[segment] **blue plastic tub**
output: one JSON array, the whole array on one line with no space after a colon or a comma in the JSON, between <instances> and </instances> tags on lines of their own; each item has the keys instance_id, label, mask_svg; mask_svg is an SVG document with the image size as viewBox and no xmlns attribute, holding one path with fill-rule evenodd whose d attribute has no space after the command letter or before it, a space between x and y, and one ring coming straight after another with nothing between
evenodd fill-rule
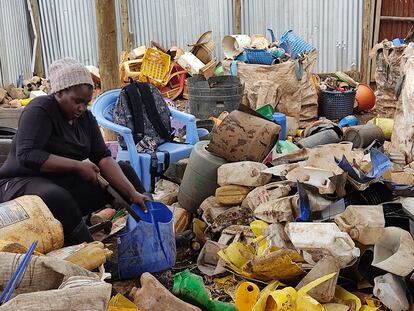
<instances>
[{"instance_id":1,"label":"blue plastic tub","mask_svg":"<svg viewBox=\"0 0 414 311\"><path fill-rule=\"evenodd\" d=\"M149 213L144 213L140 207L134 204L132 207L142 219L137 222L133 217L129 215L127 220L126 227L117 235L118 251L118 255L117 269L119 279L130 279L139 277L143 272L156 272L168 269L174 266L176 258L176 254L175 235L173 225L173 213L169 210L167 206L159 202L147 202Z\"/></svg>"},{"instance_id":2,"label":"blue plastic tub","mask_svg":"<svg viewBox=\"0 0 414 311\"><path fill-rule=\"evenodd\" d=\"M312 45L296 35L293 31L294 30L289 30L282 34L280 41L280 45L286 52L290 54L293 59L297 59L299 55L304 53L311 52L316 49L312 46Z\"/></svg>"}]
</instances>

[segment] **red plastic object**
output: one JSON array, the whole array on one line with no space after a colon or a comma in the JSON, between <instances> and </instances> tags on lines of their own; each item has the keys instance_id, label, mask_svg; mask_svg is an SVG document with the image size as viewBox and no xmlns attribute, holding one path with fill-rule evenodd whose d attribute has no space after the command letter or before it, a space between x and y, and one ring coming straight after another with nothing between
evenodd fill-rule
<instances>
[{"instance_id":1,"label":"red plastic object","mask_svg":"<svg viewBox=\"0 0 414 311\"><path fill-rule=\"evenodd\" d=\"M356 100L358 105L357 108L358 111L368 111L374 108L376 102L376 98L373 90L367 85L363 84L359 84L357 88L356 95Z\"/></svg>"},{"instance_id":2,"label":"red plastic object","mask_svg":"<svg viewBox=\"0 0 414 311\"><path fill-rule=\"evenodd\" d=\"M184 83L187 73L180 65L176 64L172 67L170 74L169 80L166 86L165 86L160 89L163 96L172 100L174 100L183 92L184 88Z\"/></svg>"}]
</instances>

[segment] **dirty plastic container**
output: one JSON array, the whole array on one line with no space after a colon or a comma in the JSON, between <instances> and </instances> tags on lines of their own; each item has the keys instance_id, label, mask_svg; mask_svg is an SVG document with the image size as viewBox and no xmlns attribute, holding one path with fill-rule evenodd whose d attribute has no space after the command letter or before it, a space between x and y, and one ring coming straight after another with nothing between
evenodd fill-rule
<instances>
[{"instance_id":1,"label":"dirty plastic container","mask_svg":"<svg viewBox=\"0 0 414 311\"><path fill-rule=\"evenodd\" d=\"M354 242L348 234L341 231L335 223L296 223L292 222L286 225L285 230L296 249L300 250L304 252L304 259L311 264L316 262L321 259L324 255L329 254L336 258L341 268L342 268L352 265L356 261L360 254L360 250L356 248Z\"/></svg>"},{"instance_id":2,"label":"dirty plastic container","mask_svg":"<svg viewBox=\"0 0 414 311\"><path fill-rule=\"evenodd\" d=\"M194 147L190 156L180 187L178 197L178 201L182 207L192 213L196 212L202 202L208 197L214 195L217 188L217 170L219 167L227 162L223 159L212 154L206 150L206 148L210 141L199 141Z\"/></svg>"},{"instance_id":3,"label":"dirty plastic container","mask_svg":"<svg viewBox=\"0 0 414 311\"><path fill-rule=\"evenodd\" d=\"M380 127L374 124L366 124L364 125L351 127L346 130L344 134L344 141L349 141L353 143L353 148L366 148L375 140L379 141L380 143L384 143L385 138L384 134Z\"/></svg>"},{"instance_id":4,"label":"dirty plastic container","mask_svg":"<svg viewBox=\"0 0 414 311\"><path fill-rule=\"evenodd\" d=\"M190 52L185 52L178 60L178 64L188 72L192 75L199 74L200 70L206 65L198 59L195 55Z\"/></svg>"},{"instance_id":5,"label":"dirty plastic container","mask_svg":"<svg viewBox=\"0 0 414 311\"><path fill-rule=\"evenodd\" d=\"M200 119L207 119L211 117L218 117L222 112L226 111L230 112L237 109L241 103L244 89L244 87L241 83L239 78L234 76L224 76L210 77L207 81L204 76L198 75L188 79L189 112Z\"/></svg>"},{"instance_id":6,"label":"dirty plastic container","mask_svg":"<svg viewBox=\"0 0 414 311\"><path fill-rule=\"evenodd\" d=\"M374 281L375 285L373 291L374 296L380 299L380 300L385 306L391 310L396 311L401 311L408 310L410 306L406 294L406 286L404 280L392 274L388 273L384 275L376 277Z\"/></svg>"},{"instance_id":7,"label":"dirty plastic container","mask_svg":"<svg viewBox=\"0 0 414 311\"><path fill-rule=\"evenodd\" d=\"M405 277L414 270L414 242L410 233L402 229L395 227L388 227L384 229L384 233L374 246L374 258L372 264L373 266L394 274Z\"/></svg>"},{"instance_id":8,"label":"dirty plastic container","mask_svg":"<svg viewBox=\"0 0 414 311\"><path fill-rule=\"evenodd\" d=\"M173 225L173 213L169 210L167 206L159 202L146 202L149 212L145 214L138 205L134 204L131 206L141 219L138 223L133 217L129 215L127 221L126 226L117 236L117 270L114 275L122 279L130 279L139 277L143 272L158 272L173 267L176 259L176 254L175 235Z\"/></svg>"},{"instance_id":9,"label":"dirty plastic container","mask_svg":"<svg viewBox=\"0 0 414 311\"><path fill-rule=\"evenodd\" d=\"M313 148L320 145L339 143L341 140L336 131L332 129L328 129L314 134L305 138L301 139L297 144L299 147L304 148Z\"/></svg>"},{"instance_id":10,"label":"dirty plastic container","mask_svg":"<svg viewBox=\"0 0 414 311\"><path fill-rule=\"evenodd\" d=\"M295 59L301 54L314 51L315 49L312 45L301 38L294 33L293 30L289 30L282 34L280 41L280 47L290 54L293 59Z\"/></svg>"},{"instance_id":11,"label":"dirty plastic container","mask_svg":"<svg viewBox=\"0 0 414 311\"><path fill-rule=\"evenodd\" d=\"M335 222L341 230L350 234L351 238L365 245L374 245L384 232L385 222L383 207L380 205L351 205L341 214L335 217Z\"/></svg>"},{"instance_id":12,"label":"dirty plastic container","mask_svg":"<svg viewBox=\"0 0 414 311\"><path fill-rule=\"evenodd\" d=\"M286 140L286 115L282 113L278 112L274 112L276 113L273 113L273 121L279 125L281 126L281 131L279 135L279 140Z\"/></svg>"},{"instance_id":13,"label":"dirty plastic container","mask_svg":"<svg viewBox=\"0 0 414 311\"><path fill-rule=\"evenodd\" d=\"M250 46L251 40L250 36L246 35L228 35L223 38L222 43L222 47L223 53L227 59L232 59L236 58L239 54L243 53L244 47Z\"/></svg>"}]
</instances>

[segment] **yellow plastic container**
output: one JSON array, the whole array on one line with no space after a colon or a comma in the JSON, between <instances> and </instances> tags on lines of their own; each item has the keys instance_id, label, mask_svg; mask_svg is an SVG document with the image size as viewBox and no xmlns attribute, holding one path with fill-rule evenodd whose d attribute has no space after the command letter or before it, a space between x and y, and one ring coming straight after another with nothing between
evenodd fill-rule
<instances>
[{"instance_id":1,"label":"yellow plastic container","mask_svg":"<svg viewBox=\"0 0 414 311\"><path fill-rule=\"evenodd\" d=\"M142 59L138 59L136 60L132 60L123 62L120 66L120 78L121 82L128 83L129 79L130 78L134 80L138 79L141 73L140 71L142 64L143 60Z\"/></svg>"},{"instance_id":2,"label":"yellow plastic container","mask_svg":"<svg viewBox=\"0 0 414 311\"><path fill-rule=\"evenodd\" d=\"M98 241L90 243L85 247L73 254L64 259L69 261L88 270L92 270L100 266L105 263L107 258L112 255L112 251L106 249L103 243Z\"/></svg>"},{"instance_id":3,"label":"yellow plastic container","mask_svg":"<svg viewBox=\"0 0 414 311\"><path fill-rule=\"evenodd\" d=\"M394 120L390 118L383 118L377 117L368 122L368 123L372 123L380 127L383 132L386 139L389 140L391 139L394 123Z\"/></svg>"},{"instance_id":4,"label":"yellow plastic container","mask_svg":"<svg viewBox=\"0 0 414 311\"><path fill-rule=\"evenodd\" d=\"M258 299L260 294L260 290L258 286L256 284L249 282L245 282L241 283L237 290L236 295L235 301L238 311L251 311L255 305Z\"/></svg>"},{"instance_id":5,"label":"yellow plastic container","mask_svg":"<svg viewBox=\"0 0 414 311\"><path fill-rule=\"evenodd\" d=\"M228 206L233 206L240 205L246 197L250 190L248 187L241 186L235 185L227 185L216 189L215 197L220 204Z\"/></svg>"}]
</instances>

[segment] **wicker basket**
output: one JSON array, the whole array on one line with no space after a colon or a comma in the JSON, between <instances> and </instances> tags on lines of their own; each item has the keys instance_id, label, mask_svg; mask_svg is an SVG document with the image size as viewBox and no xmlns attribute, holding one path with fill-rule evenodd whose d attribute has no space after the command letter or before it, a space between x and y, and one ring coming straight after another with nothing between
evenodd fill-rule
<instances>
[{"instance_id":1,"label":"wicker basket","mask_svg":"<svg viewBox=\"0 0 414 311\"><path fill-rule=\"evenodd\" d=\"M352 114L354 106L356 91L352 90L344 92L321 90L321 116L325 117L331 120L337 120Z\"/></svg>"}]
</instances>

